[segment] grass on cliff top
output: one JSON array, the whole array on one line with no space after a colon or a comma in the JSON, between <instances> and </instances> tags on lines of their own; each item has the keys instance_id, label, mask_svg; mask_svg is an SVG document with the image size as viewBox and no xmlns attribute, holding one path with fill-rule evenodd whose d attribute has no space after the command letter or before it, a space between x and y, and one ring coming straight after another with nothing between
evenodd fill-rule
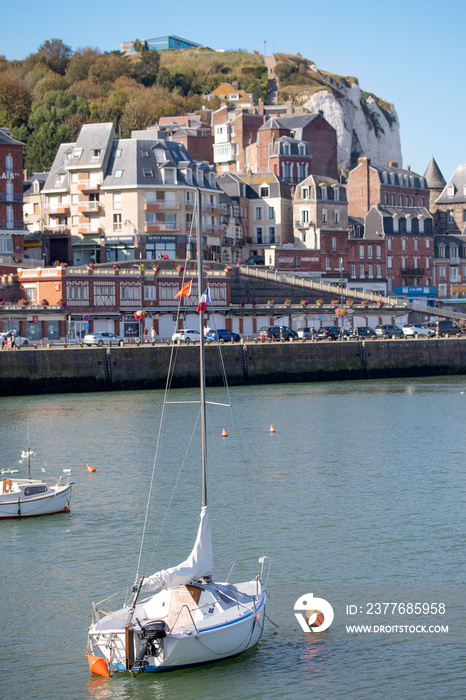
<instances>
[{"instance_id":1,"label":"grass on cliff top","mask_svg":"<svg viewBox=\"0 0 466 700\"><path fill-rule=\"evenodd\" d=\"M254 68L259 65L263 65L263 60L260 55L243 52L237 52L233 51L225 52L217 52L211 49L202 47L198 48L181 50L165 50L160 52L160 66L166 68L172 73L184 73L195 70L196 73L201 73L206 75L219 74L225 75L225 81L228 82L228 76L240 74L242 68L250 67Z\"/></svg>"}]
</instances>

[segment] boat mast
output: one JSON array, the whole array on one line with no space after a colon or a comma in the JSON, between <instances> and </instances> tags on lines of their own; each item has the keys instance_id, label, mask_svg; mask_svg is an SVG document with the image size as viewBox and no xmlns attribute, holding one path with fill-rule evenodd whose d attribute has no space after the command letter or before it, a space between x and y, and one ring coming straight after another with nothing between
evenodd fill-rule
<instances>
[{"instance_id":1,"label":"boat mast","mask_svg":"<svg viewBox=\"0 0 466 700\"><path fill-rule=\"evenodd\" d=\"M200 355L200 395L201 417L201 438L202 460L202 507L207 506L207 476L206 472L207 462L206 423L205 384L205 352L204 329L204 312L202 308L199 313ZM201 191L198 188L197 192L198 202L197 221L198 219L197 232L197 243L196 241L198 271L199 301L204 290L202 231Z\"/></svg>"}]
</instances>

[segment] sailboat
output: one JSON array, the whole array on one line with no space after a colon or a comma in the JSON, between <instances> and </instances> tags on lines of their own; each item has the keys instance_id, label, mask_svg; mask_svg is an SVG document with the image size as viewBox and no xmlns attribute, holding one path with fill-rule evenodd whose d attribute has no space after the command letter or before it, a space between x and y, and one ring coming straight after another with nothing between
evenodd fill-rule
<instances>
[{"instance_id":1,"label":"sailboat","mask_svg":"<svg viewBox=\"0 0 466 700\"><path fill-rule=\"evenodd\" d=\"M22 459L27 458L28 470L28 478L16 478L17 470L7 469L1 470L0 491L0 519L23 518L65 512L70 512L70 507L72 484L69 474L71 470L63 470L67 476L62 475L51 484L43 479L31 479L31 458L32 452L29 446L22 454Z\"/></svg>"},{"instance_id":2,"label":"sailboat","mask_svg":"<svg viewBox=\"0 0 466 700\"><path fill-rule=\"evenodd\" d=\"M92 623L88 633L88 660L91 673L109 677L113 671L146 672L160 672L202 665L235 657L245 652L255 645L261 637L265 621L266 589L271 560L264 556L258 557L256 575L252 579L237 583L229 582L233 567L225 581L215 582L212 577L214 566L212 538L207 493L207 455L206 420L204 321L208 292L202 295L198 306L200 341L200 415L202 492L200 522L192 551L180 564L139 579L133 584L131 602L112 612L106 612L94 603ZM204 289L203 273L200 197L198 192L197 260L199 293Z\"/></svg>"}]
</instances>

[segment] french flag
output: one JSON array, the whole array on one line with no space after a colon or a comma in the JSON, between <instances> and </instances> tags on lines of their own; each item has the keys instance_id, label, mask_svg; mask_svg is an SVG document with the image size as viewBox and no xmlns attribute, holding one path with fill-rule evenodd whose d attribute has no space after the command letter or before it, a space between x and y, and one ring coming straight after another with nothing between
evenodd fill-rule
<instances>
[{"instance_id":1,"label":"french flag","mask_svg":"<svg viewBox=\"0 0 466 700\"><path fill-rule=\"evenodd\" d=\"M207 309L208 304L210 304L211 299L210 301L209 291L207 287L200 299L199 304L197 308L197 312L202 311L206 311Z\"/></svg>"}]
</instances>

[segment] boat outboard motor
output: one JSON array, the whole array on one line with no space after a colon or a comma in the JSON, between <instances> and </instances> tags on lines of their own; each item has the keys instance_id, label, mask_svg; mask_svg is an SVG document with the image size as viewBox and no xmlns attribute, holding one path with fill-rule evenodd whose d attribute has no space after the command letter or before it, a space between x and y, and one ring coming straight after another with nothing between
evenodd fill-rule
<instances>
[{"instance_id":1,"label":"boat outboard motor","mask_svg":"<svg viewBox=\"0 0 466 700\"><path fill-rule=\"evenodd\" d=\"M138 624L140 625L141 629L138 635L143 642L132 669L133 672L144 671L145 664L144 659L145 656L157 656L160 651L160 645L158 641L166 637L166 623L162 620L155 620L143 626L139 620L137 620Z\"/></svg>"}]
</instances>

